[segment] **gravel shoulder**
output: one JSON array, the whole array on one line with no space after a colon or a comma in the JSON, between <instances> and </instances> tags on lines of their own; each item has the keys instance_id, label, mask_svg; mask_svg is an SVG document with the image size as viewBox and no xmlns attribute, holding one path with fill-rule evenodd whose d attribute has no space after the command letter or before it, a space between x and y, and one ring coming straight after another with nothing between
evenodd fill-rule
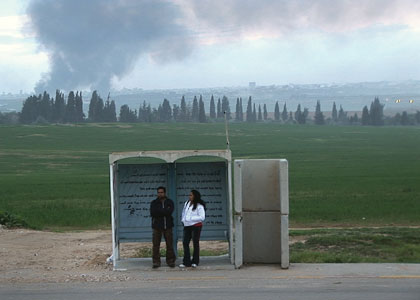
<instances>
[{"instance_id":1,"label":"gravel shoulder","mask_svg":"<svg viewBox=\"0 0 420 300\"><path fill-rule=\"evenodd\" d=\"M130 280L125 273L112 271L112 265L106 263L106 259L112 254L111 230L100 230L76 232L66 232L62 233L21 229L0 229L0 282L4 283L81 282L102 282L123 281ZM136 253L140 247L151 247L151 243L123 243L121 247L121 257L135 257ZM204 241L200 243L202 249L223 249L228 247L227 242L210 242Z\"/></svg>"}]
</instances>

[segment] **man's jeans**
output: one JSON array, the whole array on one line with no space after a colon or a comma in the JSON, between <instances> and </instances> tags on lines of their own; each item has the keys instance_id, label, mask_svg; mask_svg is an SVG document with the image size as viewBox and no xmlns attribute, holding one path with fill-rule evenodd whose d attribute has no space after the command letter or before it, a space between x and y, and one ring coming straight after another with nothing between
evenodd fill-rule
<instances>
[{"instance_id":1,"label":"man's jeans","mask_svg":"<svg viewBox=\"0 0 420 300\"><path fill-rule=\"evenodd\" d=\"M163 235L166 242L166 264L171 265L175 264L176 258L173 247L173 241L172 228L167 228L169 229L153 229L153 255L152 253L153 265L161 266L160 255L160 243Z\"/></svg>"}]
</instances>

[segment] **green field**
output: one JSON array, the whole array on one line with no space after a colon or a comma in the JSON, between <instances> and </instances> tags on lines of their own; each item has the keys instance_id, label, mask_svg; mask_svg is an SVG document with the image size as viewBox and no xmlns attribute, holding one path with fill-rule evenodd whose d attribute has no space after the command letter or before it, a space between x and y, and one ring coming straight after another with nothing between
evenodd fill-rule
<instances>
[{"instance_id":1,"label":"green field","mask_svg":"<svg viewBox=\"0 0 420 300\"><path fill-rule=\"evenodd\" d=\"M290 262L309 263L375 263L416 263L420 262L420 228L385 227L387 228L361 228L339 229L290 230L290 237L300 237L299 241L290 246Z\"/></svg>"},{"instance_id":2,"label":"green field","mask_svg":"<svg viewBox=\"0 0 420 300\"><path fill-rule=\"evenodd\" d=\"M289 161L290 201L290 227L331 226L355 226L420 225L420 127L304 126L289 126L272 123L250 124L230 124L230 139L233 158L285 158ZM110 220L109 174L108 153L119 151L201 149L225 149L224 125L219 123L205 124L175 124L99 124L32 126L0 126L0 210L19 215L32 227L40 229L80 229L109 227Z\"/></svg>"}]
</instances>

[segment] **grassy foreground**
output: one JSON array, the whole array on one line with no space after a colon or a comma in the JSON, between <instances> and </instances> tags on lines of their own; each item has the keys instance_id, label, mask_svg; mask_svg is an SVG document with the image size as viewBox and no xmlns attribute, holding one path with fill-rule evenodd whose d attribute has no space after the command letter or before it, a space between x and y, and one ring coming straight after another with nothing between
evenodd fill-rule
<instances>
[{"instance_id":1,"label":"grassy foreground","mask_svg":"<svg viewBox=\"0 0 420 300\"><path fill-rule=\"evenodd\" d=\"M290 246L290 263L420 263L420 228L394 228L388 227L386 228L358 228L336 229L322 229L290 230L290 240L294 242ZM201 256L216 256L228 253L228 245L223 249L207 249L205 245L200 248ZM146 245L140 245L134 257L152 257L152 252L150 243ZM178 256L183 257L182 246L178 248ZM166 255L166 250L164 247L161 251L162 258Z\"/></svg>"},{"instance_id":2,"label":"grassy foreground","mask_svg":"<svg viewBox=\"0 0 420 300\"><path fill-rule=\"evenodd\" d=\"M420 263L420 228L363 228L359 229L332 229L310 230L290 230L290 237L299 237L300 241L295 243L290 246L290 262L309 263L413 263Z\"/></svg>"},{"instance_id":3,"label":"grassy foreground","mask_svg":"<svg viewBox=\"0 0 420 300\"><path fill-rule=\"evenodd\" d=\"M290 126L268 123L264 124L230 124L231 147L234 158L286 158L289 162L290 200L290 226L349 226L420 225L420 127L392 127ZM201 149L225 149L224 124L85 124L74 126L59 125L39 126L0 126L0 210L20 216L32 227L39 229L83 229L108 227L110 223L109 173L108 154L117 151Z\"/></svg>"}]
</instances>

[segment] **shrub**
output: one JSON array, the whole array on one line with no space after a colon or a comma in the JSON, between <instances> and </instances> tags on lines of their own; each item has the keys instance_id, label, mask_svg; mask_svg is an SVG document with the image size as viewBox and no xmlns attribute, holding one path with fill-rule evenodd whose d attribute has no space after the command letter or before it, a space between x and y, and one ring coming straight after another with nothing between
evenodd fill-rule
<instances>
[{"instance_id":1,"label":"shrub","mask_svg":"<svg viewBox=\"0 0 420 300\"><path fill-rule=\"evenodd\" d=\"M6 212L0 211L0 225L3 225L8 228L25 227L29 227L25 220L24 220L19 216L11 214L8 212Z\"/></svg>"}]
</instances>

